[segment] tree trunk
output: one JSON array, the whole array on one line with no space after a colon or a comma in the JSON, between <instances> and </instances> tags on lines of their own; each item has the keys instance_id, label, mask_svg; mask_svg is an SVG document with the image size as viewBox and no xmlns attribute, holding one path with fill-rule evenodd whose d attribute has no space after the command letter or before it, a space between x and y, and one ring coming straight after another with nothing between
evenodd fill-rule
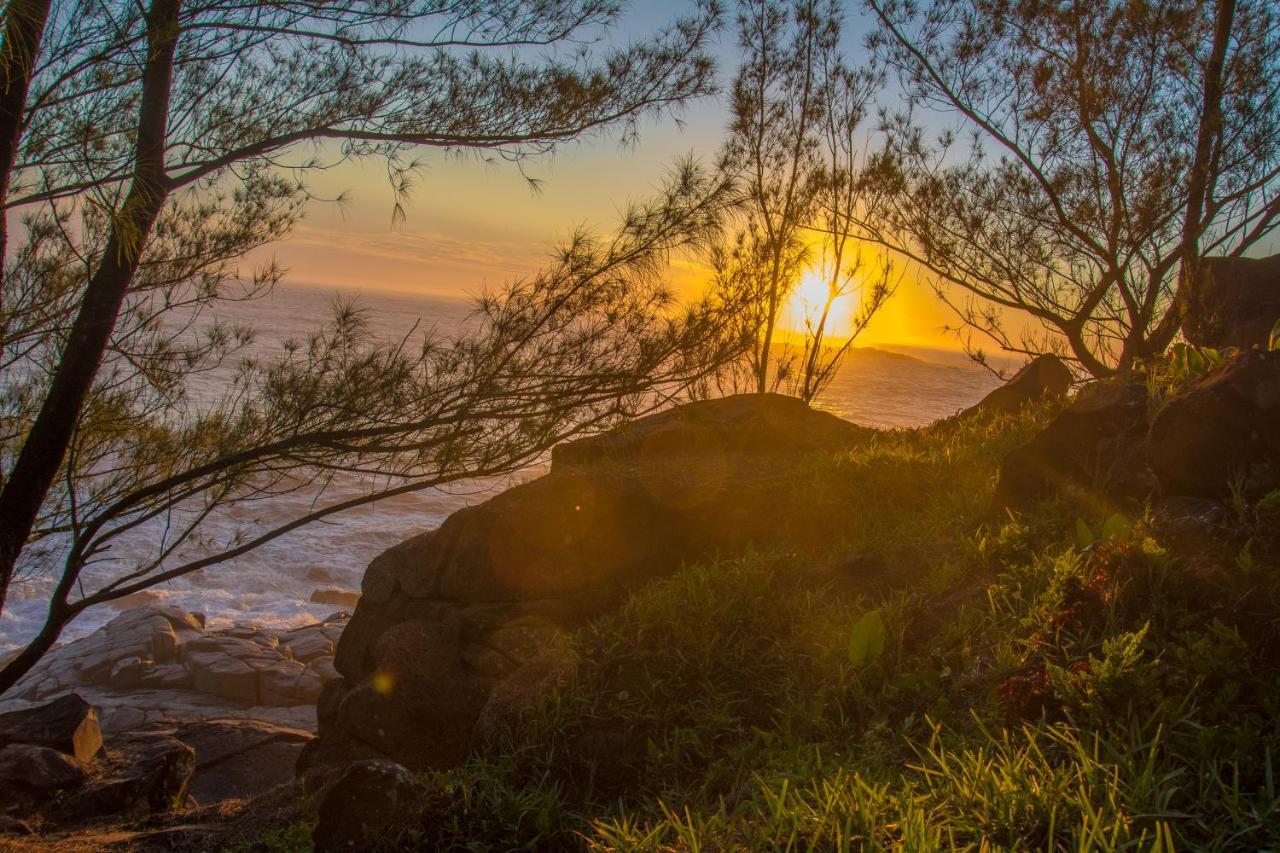
<instances>
[{"instance_id":1,"label":"tree trunk","mask_svg":"<svg viewBox=\"0 0 1280 853\"><path fill-rule=\"evenodd\" d=\"M0 132L0 259L5 257L7 246L7 218L3 212L3 206L7 199L22 132L25 107L36 59L42 42L52 0L10 0L0 50ZM0 264L0 281L3 281L3 266Z\"/></svg>"},{"instance_id":2,"label":"tree trunk","mask_svg":"<svg viewBox=\"0 0 1280 853\"><path fill-rule=\"evenodd\" d=\"M178 38L180 0L154 0L146 16L148 55L144 70L132 184L122 208L112 217L110 232L99 267L90 278L48 392L0 496L0 614L18 560L48 492L57 475L75 431L84 402L91 389L150 232L166 200L169 191L164 159L174 57Z\"/></svg>"},{"instance_id":3,"label":"tree trunk","mask_svg":"<svg viewBox=\"0 0 1280 853\"><path fill-rule=\"evenodd\" d=\"M1182 232L1180 273L1173 306L1151 336L1149 348L1156 351L1153 356L1164 349L1177 333L1185 310L1205 308L1188 304L1192 287L1198 282L1200 266L1200 237L1204 226L1203 217L1215 179L1209 172L1214 148L1222 132L1223 118L1222 114L1223 78L1226 57L1234 24L1236 0L1218 0L1215 15L1213 40L1210 54L1204 70L1201 113L1193 161L1188 176L1188 192Z\"/></svg>"},{"instance_id":4,"label":"tree trunk","mask_svg":"<svg viewBox=\"0 0 1280 853\"><path fill-rule=\"evenodd\" d=\"M54 645L66 624L70 621L71 613L65 608L57 608L51 607L49 615L36 637L0 670L0 696L2 696L33 668Z\"/></svg>"}]
</instances>

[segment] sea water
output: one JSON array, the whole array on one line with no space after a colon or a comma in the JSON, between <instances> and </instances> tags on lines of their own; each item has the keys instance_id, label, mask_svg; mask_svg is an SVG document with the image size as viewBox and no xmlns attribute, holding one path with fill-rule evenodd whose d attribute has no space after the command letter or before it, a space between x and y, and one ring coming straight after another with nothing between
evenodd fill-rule
<instances>
[{"instance_id":1,"label":"sea water","mask_svg":"<svg viewBox=\"0 0 1280 853\"><path fill-rule=\"evenodd\" d=\"M401 496L355 509L280 537L240 557L154 588L145 598L205 614L210 626L244 622L285 627L316 621L334 612L334 605L309 601L317 589L358 590L365 565L381 551L415 534L439 525L453 511L541 473L545 468L536 466L510 476L461 483ZM887 429L921 426L970 406L999 383L996 377L957 352L916 348L853 349L816 405L860 424ZM281 285L263 299L219 306L219 319L241 321L259 332L251 352L265 359L275 354L287 339L301 340L331 317L335 299L354 297L367 313L375 333L390 340L432 329L446 336L464 326L472 308L468 300L366 291L355 294L298 285ZM42 622L53 577L37 571L14 585L0 623L0 650L20 645L33 635ZM280 523L309 510L314 495L301 491L270 500L254 508L256 524ZM87 610L63 632L63 642L93 631L120 612L107 604ZM155 530L142 529L116 543L113 554L123 562L154 547ZM363 493L361 483L338 481L326 492L329 501ZM216 394L219 375L200 376L194 394ZM233 531L234 519L213 520L208 532L226 537Z\"/></svg>"}]
</instances>

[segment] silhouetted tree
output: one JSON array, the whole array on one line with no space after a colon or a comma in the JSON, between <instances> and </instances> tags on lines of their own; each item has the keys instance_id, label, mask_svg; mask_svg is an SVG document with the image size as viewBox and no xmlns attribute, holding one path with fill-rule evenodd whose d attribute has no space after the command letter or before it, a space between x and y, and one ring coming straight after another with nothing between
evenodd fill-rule
<instances>
[{"instance_id":1,"label":"silhouetted tree","mask_svg":"<svg viewBox=\"0 0 1280 853\"><path fill-rule=\"evenodd\" d=\"M0 606L17 575L45 571L56 575L44 629L0 674L0 692L15 683L84 609L237 556L289 530L359 504L468 477L512 471L563 438L635 413L688 386L733 352L732 319L708 304L677 311L657 274L667 253L705 240L718 230L727 187L689 164L679 168L658 200L632 209L612 239L577 234L547 270L482 299L468 335L381 344L357 310L341 309L332 324L270 362L243 361L223 397L209 404L189 394L188 378L227 363L251 339L248 331L207 319L218 299L258 297L281 276L271 263L242 278L237 265L248 251L286 235L308 200L307 172L346 157L382 157L398 194L411 188L414 149L485 150L517 161L604 127L635 133L637 119L711 91L713 69L702 48L718 17L713 5L630 48L593 52L586 43L620 14L608 0L419 0L48 2L13 0L4 7L0 61L0 199L7 214L22 215L19 244L4 260L0 322ZM207 520L233 507L304 487L318 493L312 512L220 539L203 529ZM133 562L112 555L115 540L146 524L156 530L153 555ZM325 487L337 473L371 476L367 493L326 499ZM577 46L543 56L540 46Z\"/></svg>"},{"instance_id":2,"label":"silhouetted tree","mask_svg":"<svg viewBox=\"0 0 1280 853\"><path fill-rule=\"evenodd\" d=\"M867 260L864 243L853 236L855 219L873 215L874 202L862 173L869 139L864 125L872 100L884 81L881 69L871 62L852 69L833 46L825 46L820 55L822 90L827 102L821 124L820 166L815 181L816 212L805 228L820 239L818 271L827 287L818 305L807 307L801 363L794 385L794 392L808 403L829 383L862 331L894 291L893 266L889 257ZM833 346L828 343L828 326L837 301L857 293L860 301L850 321L850 334Z\"/></svg>"},{"instance_id":3,"label":"silhouetted tree","mask_svg":"<svg viewBox=\"0 0 1280 853\"><path fill-rule=\"evenodd\" d=\"M917 262L937 276L940 292L968 326L1010 351L1030 354L1060 349L1094 377L1123 371L1162 352L1179 330L1181 311L1177 282L1193 277L1201 254L1243 254L1274 230L1280 214L1280 30L1274 4L1258 0L1157 0L1153 2L995 2L991 0L935 0L923 4L867 0L881 25L873 43L899 72L910 107L886 119L890 145L875 167L888 202L856 230ZM973 140L967 152L957 148L953 131L931 138L925 126L940 115L956 117ZM1007 327L1011 314L1030 318L1042 332L1017 338Z\"/></svg>"},{"instance_id":4,"label":"silhouetted tree","mask_svg":"<svg viewBox=\"0 0 1280 853\"><path fill-rule=\"evenodd\" d=\"M760 334L748 361L757 393L785 388L809 401L828 380L853 341L890 292L876 283L867 288L855 319L853 335L835 348L825 346L830 311L836 300L859 288L862 258L841 222L863 203L859 176L860 128L881 76L876 68L851 69L838 49L844 13L834 0L744 0L738 8L738 42L744 55L733 86L732 119L723 162L739 180L746 196L745 225L729 245L721 247L712 258L718 287L725 292L754 293L753 320ZM785 302L816 254L830 289L808 324L804 345L798 356L785 344L777 353L777 323Z\"/></svg>"}]
</instances>

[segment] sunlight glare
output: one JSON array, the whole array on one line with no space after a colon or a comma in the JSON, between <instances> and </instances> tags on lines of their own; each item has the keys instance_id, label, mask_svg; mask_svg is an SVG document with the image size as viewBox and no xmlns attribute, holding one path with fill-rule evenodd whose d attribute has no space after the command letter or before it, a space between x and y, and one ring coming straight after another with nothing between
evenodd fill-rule
<instances>
[{"instance_id":1,"label":"sunlight glare","mask_svg":"<svg viewBox=\"0 0 1280 853\"><path fill-rule=\"evenodd\" d=\"M825 303L828 291L828 283L822 271L810 269L805 272L789 297L778 324L780 331L794 337L802 337L810 326L816 326ZM852 323L857 304L858 287L836 299L832 306L825 328L825 336L828 343L840 343L853 333Z\"/></svg>"}]
</instances>

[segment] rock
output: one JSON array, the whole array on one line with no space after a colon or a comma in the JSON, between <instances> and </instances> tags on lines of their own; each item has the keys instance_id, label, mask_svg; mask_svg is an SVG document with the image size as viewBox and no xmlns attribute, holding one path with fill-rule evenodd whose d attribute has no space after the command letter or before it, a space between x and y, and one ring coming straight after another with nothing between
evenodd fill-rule
<instances>
[{"instance_id":1,"label":"rock","mask_svg":"<svg viewBox=\"0 0 1280 853\"><path fill-rule=\"evenodd\" d=\"M331 570L322 567L314 566L307 570L304 576L306 580L314 582L327 583L334 583L339 580L339 576Z\"/></svg>"},{"instance_id":2,"label":"rock","mask_svg":"<svg viewBox=\"0 0 1280 853\"><path fill-rule=\"evenodd\" d=\"M42 746L60 751L83 763L91 761L103 746L97 712L78 694L68 694L41 706L0 715L0 746L15 743Z\"/></svg>"},{"instance_id":3,"label":"rock","mask_svg":"<svg viewBox=\"0 0 1280 853\"><path fill-rule=\"evenodd\" d=\"M1237 354L1169 399L1156 415L1151 426L1148 447L1151 466L1165 495L1216 497L1229 495L1234 481L1247 495L1260 496L1280 485L1280 352L1247 351Z\"/></svg>"},{"instance_id":4,"label":"rock","mask_svg":"<svg viewBox=\"0 0 1280 853\"><path fill-rule=\"evenodd\" d=\"M319 820L313 833L314 853L333 853L367 849L377 841L391 838L410 823L426 805L430 794L429 789L406 768L388 761L366 760L352 763L332 783L320 803Z\"/></svg>"},{"instance_id":5,"label":"rock","mask_svg":"<svg viewBox=\"0 0 1280 853\"><path fill-rule=\"evenodd\" d=\"M61 821L79 821L102 816L125 818L166 812L185 804L188 786L195 770L195 753L190 747L167 735L152 733L133 733L115 737L108 743L102 776L79 789L62 803L56 813Z\"/></svg>"},{"instance_id":6,"label":"rock","mask_svg":"<svg viewBox=\"0 0 1280 853\"><path fill-rule=\"evenodd\" d=\"M741 394L722 398L692 402L639 419L603 434L563 443L552 449L552 470L607 464L645 465L675 457L712 454L799 454L854 445L865 440L872 432L826 412L815 410L797 398L778 394Z\"/></svg>"},{"instance_id":7,"label":"rock","mask_svg":"<svg viewBox=\"0 0 1280 853\"><path fill-rule=\"evenodd\" d=\"M224 801L253 797L293 780L295 765L304 746L313 739L311 734L300 730L249 720L211 720L180 724L163 732L193 749L196 767L187 793L203 806Z\"/></svg>"},{"instance_id":8,"label":"rock","mask_svg":"<svg viewBox=\"0 0 1280 853\"><path fill-rule=\"evenodd\" d=\"M1142 444L1146 427L1147 395L1144 385L1117 381L1097 384L1083 390L1077 399L1026 444L1014 450L1002 463L994 503L996 513L1011 509L1024 509L1054 492L1074 489L1105 494L1115 498L1142 497L1155 486L1146 471Z\"/></svg>"},{"instance_id":9,"label":"rock","mask_svg":"<svg viewBox=\"0 0 1280 853\"><path fill-rule=\"evenodd\" d=\"M144 662L140 657L133 656L117 661L112 668L109 680L110 687L120 690L131 690L141 685L143 674L148 670L148 662Z\"/></svg>"},{"instance_id":10,"label":"rock","mask_svg":"<svg viewBox=\"0 0 1280 853\"><path fill-rule=\"evenodd\" d=\"M34 831L30 825L26 821L6 816L0 815L0 833L9 834L19 836L26 836L33 835Z\"/></svg>"},{"instance_id":11,"label":"rock","mask_svg":"<svg viewBox=\"0 0 1280 853\"><path fill-rule=\"evenodd\" d=\"M960 418L980 413L992 413L1015 414L1027 405L1065 396L1070 389L1073 379L1072 372L1062 360L1055 355L1045 354L1035 358L1025 365L1008 381L991 392L978 403L961 413Z\"/></svg>"},{"instance_id":12,"label":"rock","mask_svg":"<svg viewBox=\"0 0 1280 853\"><path fill-rule=\"evenodd\" d=\"M324 633L323 625L310 626L281 635L281 644L292 658L303 663L307 663L323 656L333 656L335 649L334 640Z\"/></svg>"},{"instance_id":13,"label":"rock","mask_svg":"<svg viewBox=\"0 0 1280 853\"><path fill-rule=\"evenodd\" d=\"M258 689L261 704L279 706L304 705L314 704L319 696L323 681L320 675L297 661L283 660L258 670Z\"/></svg>"},{"instance_id":14,"label":"rock","mask_svg":"<svg viewBox=\"0 0 1280 853\"><path fill-rule=\"evenodd\" d=\"M344 629L348 616L339 613L321 623L297 628L284 635L312 660L292 662L293 651L275 631L249 625L205 631L201 616L169 608L146 605L129 610L92 634L49 653L34 669L0 700L0 711L23 708L72 691L80 694L97 708L103 731L121 732L143 728L163 719L251 718L313 731L315 724L313 703L323 683L336 676L332 666L333 645Z\"/></svg>"},{"instance_id":15,"label":"rock","mask_svg":"<svg viewBox=\"0 0 1280 853\"><path fill-rule=\"evenodd\" d=\"M770 532L758 522L776 510L778 483L790 478L806 452L839 452L875 434L788 397L752 394L693 403L643 418L611 432L556 447L550 473L453 514L437 529L413 537L373 559L364 577L361 599L337 647L334 664L343 679L329 682L319 710L321 741L307 752L317 761L349 756L369 747L411 769L452 766L465 757L483 710L500 682L508 685L485 718L508 719L519 704L557 680L542 673L548 656L554 658L567 632L618 605L635 586L669 574L686 561L768 540Z\"/></svg>"},{"instance_id":16,"label":"rock","mask_svg":"<svg viewBox=\"0 0 1280 853\"><path fill-rule=\"evenodd\" d=\"M577 661L566 639L559 649L545 650L534 659L516 669L497 682L489 694L476 722L475 735L480 740L492 740L517 727L523 714L536 703L540 697L568 682L575 670Z\"/></svg>"},{"instance_id":17,"label":"rock","mask_svg":"<svg viewBox=\"0 0 1280 853\"><path fill-rule=\"evenodd\" d=\"M413 767L449 767L461 762L469 749L472 729L486 699L487 690L480 679L466 669L459 656L461 628L456 619L437 622L409 621L393 626L377 640L374 675L345 695L337 711L343 728L384 755L393 756Z\"/></svg>"},{"instance_id":18,"label":"rock","mask_svg":"<svg viewBox=\"0 0 1280 853\"><path fill-rule=\"evenodd\" d=\"M152 590L143 589L109 601L109 605L118 610L127 610L156 603L163 599L160 594Z\"/></svg>"},{"instance_id":19,"label":"rock","mask_svg":"<svg viewBox=\"0 0 1280 853\"><path fill-rule=\"evenodd\" d=\"M1256 346L1265 349L1272 329L1280 318L1280 254L1260 259L1241 257L1212 257L1203 259L1201 272L1194 286L1187 288L1181 296L1184 301L1182 331L1187 340L1194 345L1217 348L1232 347L1247 349Z\"/></svg>"},{"instance_id":20,"label":"rock","mask_svg":"<svg viewBox=\"0 0 1280 853\"><path fill-rule=\"evenodd\" d=\"M28 744L13 743L0 750L0 791L8 788L26 789L44 793L73 788L83 783L86 778L85 769L76 759L66 753L47 747Z\"/></svg>"},{"instance_id":21,"label":"rock","mask_svg":"<svg viewBox=\"0 0 1280 853\"><path fill-rule=\"evenodd\" d=\"M326 604L349 609L354 609L357 605L360 598L360 592L331 588L322 588L313 591L309 600L314 603Z\"/></svg>"},{"instance_id":22,"label":"rock","mask_svg":"<svg viewBox=\"0 0 1280 853\"><path fill-rule=\"evenodd\" d=\"M139 679L138 686L174 690L188 689L193 686L191 673L183 666L179 664L152 664L144 669Z\"/></svg>"},{"instance_id":23,"label":"rock","mask_svg":"<svg viewBox=\"0 0 1280 853\"><path fill-rule=\"evenodd\" d=\"M196 690L224 698L256 704L258 700L258 671L243 660L226 655L225 650L213 650L189 654L186 663Z\"/></svg>"},{"instance_id":24,"label":"rock","mask_svg":"<svg viewBox=\"0 0 1280 853\"><path fill-rule=\"evenodd\" d=\"M184 639L197 636L202 632L202 617L173 608L152 605L136 607L121 614L93 634L50 652L6 694L5 698L39 701L88 685L108 687L117 664L131 658L152 663L168 663L176 660L178 647Z\"/></svg>"}]
</instances>

